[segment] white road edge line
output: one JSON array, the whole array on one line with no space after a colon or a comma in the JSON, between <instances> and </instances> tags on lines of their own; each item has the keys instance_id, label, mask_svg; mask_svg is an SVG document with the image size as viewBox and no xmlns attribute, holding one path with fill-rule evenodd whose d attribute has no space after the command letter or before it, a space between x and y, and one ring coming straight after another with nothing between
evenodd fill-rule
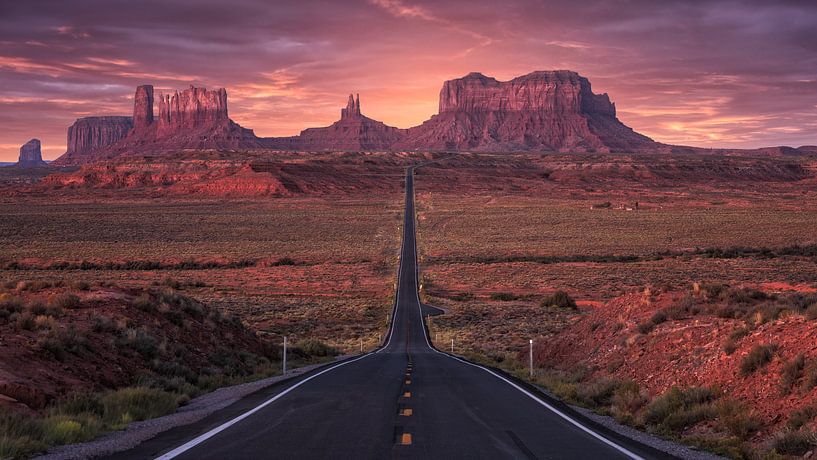
<instances>
[{"instance_id":1,"label":"white road edge line","mask_svg":"<svg viewBox=\"0 0 817 460\"><path fill-rule=\"evenodd\" d=\"M241 421L245 419L307 382L323 374L345 365L368 357L378 353L388 348L391 342L395 328L397 304L399 300L399 288L402 271L402 258L405 241L405 221L404 224L397 275L397 287L395 291L395 298L392 313L392 319L388 338L386 343L373 353L369 353L351 360L343 362L328 368L297 383L252 409L235 418L224 423L172 450L160 456L155 458L155 460L167 460L172 459ZM416 258L416 243L415 245L415 260Z\"/></svg>"},{"instance_id":2,"label":"white road edge line","mask_svg":"<svg viewBox=\"0 0 817 460\"><path fill-rule=\"evenodd\" d=\"M431 345L426 331L425 322L422 312L422 305L419 298L419 287L418 283L419 275L419 266L417 259L416 228L415 229L415 244L414 248L415 268L415 290L417 303L425 339L428 347L435 352L459 362L475 367L484 371L505 382L549 410L573 425L597 439L624 454L633 460L645 460L644 458L636 454L590 429L568 415L539 398L510 380L485 367L451 355L440 351ZM414 214L412 217L416 227L416 220ZM414 202L414 196L412 196L412 202Z\"/></svg>"},{"instance_id":3,"label":"white road edge line","mask_svg":"<svg viewBox=\"0 0 817 460\"><path fill-rule=\"evenodd\" d=\"M351 360L343 362L328 368L297 383L252 409L233 419L220 425L176 448L156 458L156 460L165 460L174 458L201 443L250 416L307 382L323 374L343 366L368 357L373 355L370 353Z\"/></svg>"}]
</instances>

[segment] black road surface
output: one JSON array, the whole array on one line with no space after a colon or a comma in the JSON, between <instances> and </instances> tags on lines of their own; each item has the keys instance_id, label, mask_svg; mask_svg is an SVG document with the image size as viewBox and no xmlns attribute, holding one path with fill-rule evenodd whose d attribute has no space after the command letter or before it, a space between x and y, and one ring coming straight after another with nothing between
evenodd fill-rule
<instances>
[{"instance_id":1,"label":"black road surface","mask_svg":"<svg viewBox=\"0 0 817 460\"><path fill-rule=\"evenodd\" d=\"M667 456L647 447L619 437L579 417L563 405L497 371L477 366L436 350L429 344L418 297L413 188L413 170L409 170L406 179L406 205L397 294L390 336L378 351L325 367L251 395L195 424L170 430L132 449L113 456L122 459L164 458L211 459L310 458L341 459L436 458L456 459L539 458L579 459L662 458Z\"/></svg>"}]
</instances>

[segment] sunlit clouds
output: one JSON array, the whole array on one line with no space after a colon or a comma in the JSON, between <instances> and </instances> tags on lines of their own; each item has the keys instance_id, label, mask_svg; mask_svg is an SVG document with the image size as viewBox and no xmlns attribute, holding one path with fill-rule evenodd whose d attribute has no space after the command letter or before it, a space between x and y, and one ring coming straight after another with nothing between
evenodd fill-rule
<instances>
[{"instance_id":1,"label":"sunlit clouds","mask_svg":"<svg viewBox=\"0 0 817 460\"><path fill-rule=\"evenodd\" d=\"M595 92L609 92L623 122L661 142L714 147L746 147L817 144L817 4L794 0L777 2L742 0L588 2L516 0L506 2L386 0L271 2L259 0L219 1L45 1L1 3L0 13L0 162L15 159L19 146L34 136L42 140L46 158L54 158L65 150L66 128L78 117L93 115L129 115L135 86L150 83L161 93L196 85L228 88L230 117L262 136L294 135L303 129L335 122L349 93L360 93L363 114L402 128L419 124L436 112L441 82L476 71L504 80L536 70L571 69L591 79Z\"/></svg>"}]
</instances>

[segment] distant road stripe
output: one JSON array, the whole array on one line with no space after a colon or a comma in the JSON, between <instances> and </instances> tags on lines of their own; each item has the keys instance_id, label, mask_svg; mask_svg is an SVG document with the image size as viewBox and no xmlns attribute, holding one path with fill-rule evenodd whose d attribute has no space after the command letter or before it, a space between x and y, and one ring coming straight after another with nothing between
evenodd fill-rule
<instances>
[{"instance_id":1,"label":"distant road stripe","mask_svg":"<svg viewBox=\"0 0 817 460\"><path fill-rule=\"evenodd\" d=\"M256 407L231 420L222 424L176 448L156 458L156 460L163 460L172 459L196 446L259 411L268 405L274 402L305 383L325 373L368 357L373 356L373 354L367 354L362 356L334 365L303 380L290 387Z\"/></svg>"}]
</instances>

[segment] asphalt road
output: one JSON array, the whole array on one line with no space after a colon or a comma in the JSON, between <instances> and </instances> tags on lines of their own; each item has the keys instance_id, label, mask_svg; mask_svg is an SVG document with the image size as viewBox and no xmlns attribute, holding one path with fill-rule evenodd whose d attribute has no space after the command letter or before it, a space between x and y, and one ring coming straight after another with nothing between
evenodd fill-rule
<instances>
[{"instance_id":1,"label":"asphalt road","mask_svg":"<svg viewBox=\"0 0 817 460\"><path fill-rule=\"evenodd\" d=\"M149 458L218 459L300 458L362 459L399 458L540 458L579 459L660 458L665 456L645 446L623 439L579 418L566 407L495 371L474 365L433 349L429 344L417 292L417 276L413 189L413 173L406 176L406 207L397 296L391 330L385 346L377 351L330 366L255 394L195 424L171 430L128 451L112 456L119 459Z\"/></svg>"}]
</instances>

